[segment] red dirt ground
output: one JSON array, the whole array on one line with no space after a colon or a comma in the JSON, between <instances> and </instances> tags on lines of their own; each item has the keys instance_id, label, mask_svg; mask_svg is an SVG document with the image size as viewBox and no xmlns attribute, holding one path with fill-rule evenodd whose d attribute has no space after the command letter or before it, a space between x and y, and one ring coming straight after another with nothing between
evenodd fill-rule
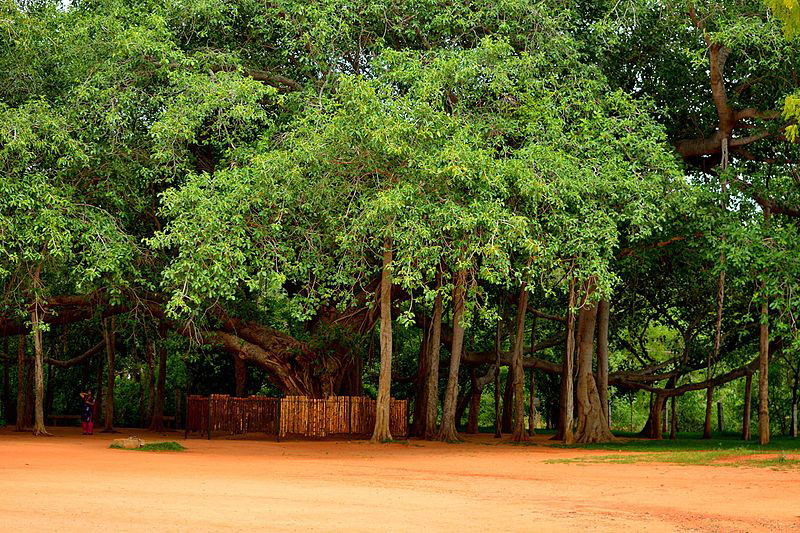
<instances>
[{"instance_id":1,"label":"red dirt ground","mask_svg":"<svg viewBox=\"0 0 800 533\"><path fill-rule=\"evenodd\" d=\"M112 435L81 436L78 429L57 429L55 438L39 438L0 429L0 531L69 530L145 531L274 530L434 531L467 528L472 530L705 531L800 531L800 472L748 468L643 464L547 464L546 460L608 453L538 446L513 446L482 436L461 444L417 442L375 445L363 441L335 442L199 439L183 440L178 432L159 435L134 430ZM146 440L178 440L189 449L184 452L153 453L108 449L110 438L135 434Z\"/></svg>"}]
</instances>

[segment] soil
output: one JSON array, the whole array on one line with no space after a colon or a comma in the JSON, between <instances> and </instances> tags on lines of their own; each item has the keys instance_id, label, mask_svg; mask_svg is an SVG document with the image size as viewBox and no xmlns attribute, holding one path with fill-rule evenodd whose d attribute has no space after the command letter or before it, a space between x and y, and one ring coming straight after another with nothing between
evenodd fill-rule
<instances>
[{"instance_id":1,"label":"soil","mask_svg":"<svg viewBox=\"0 0 800 533\"><path fill-rule=\"evenodd\" d=\"M413 441L408 443L372 444L365 441L287 441L190 438L184 441L182 433L157 434L136 430L82 437L79 429L54 428L55 437L35 437L6 428L0 431L0 529L8 531L73 530L153 531L222 530L322 531L341 530L364 531L474 530L689 531L800 531L800 471L733 467L656 464L551 464L547 460L614 453L545 447L546 437L536 437L534 446L517 446L482 435L461 444ZM147 441L176 440L187 446L184 452L148 452L108 449L111 439L136 435Z\"/></svg>"}]
</instances>

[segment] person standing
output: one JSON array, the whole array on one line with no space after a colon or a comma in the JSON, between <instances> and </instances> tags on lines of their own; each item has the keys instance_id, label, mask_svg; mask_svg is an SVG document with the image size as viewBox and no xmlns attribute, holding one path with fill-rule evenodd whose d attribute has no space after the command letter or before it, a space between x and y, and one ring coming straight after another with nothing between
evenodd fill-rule
<instances>
[{"instance_id":1,"label":"person standing","mask_svg":"<svg viewBox=\"0 0 800 533\"><path fill-rule=\"evenodd\" d=\"M82 423L83 435L93 435L93 417L95 401L90 390L89 391L80 393L82 404L81 421Z\"/></svg>"}]
</instances>

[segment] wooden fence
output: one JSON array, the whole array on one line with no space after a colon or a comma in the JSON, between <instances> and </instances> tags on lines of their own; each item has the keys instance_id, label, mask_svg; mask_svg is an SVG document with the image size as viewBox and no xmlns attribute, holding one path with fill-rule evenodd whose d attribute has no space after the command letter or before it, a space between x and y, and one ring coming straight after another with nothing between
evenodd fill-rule
<instances>
[{"instance_id":1,"label":"wooden fence","mask_svg":"<svg viewBox=\"0 0 800 533\"><path fill-rule=\"evenodd\" d=\"M342 396L317 399L300 396L290 396L282 398L270 398L259 396L244 398L231 397L227 395L211 395L210 397L188 396L187 401L186 433L199 432L210 435L214 432L223 432L232 434L263 433L279 436L294 435L317 437L352 435L366 438L372 434L375 422L376 401L367 397L354 397ZM390 405L390 430L393 437L406 437L408 433L407 418L407 401L392 399Z\"/></svg>"}]
</instances>

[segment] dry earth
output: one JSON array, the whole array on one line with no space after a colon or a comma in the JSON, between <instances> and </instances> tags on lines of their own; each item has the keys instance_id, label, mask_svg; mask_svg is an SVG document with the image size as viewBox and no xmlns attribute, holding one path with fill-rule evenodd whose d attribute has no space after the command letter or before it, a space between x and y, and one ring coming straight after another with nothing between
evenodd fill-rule
<instances>
[{"instance_id":1,"label":"dry earth","mask_svg":"<svg viewBox=\"0 0 800 533\"><path fill-rule=\"evenodd\" d=\"M77 429L57 429L53 438L37 438L0 429L0 529L7 531L207 531L211 530L330 531L451 531L457 529L523 531L581 530L586 531L800 531L800 472L750 468L653 464L550 464L546 460L609 453L538 446L514 446L483 435L460 444L417 442L374 445L361 441L298 441L182 439L182 433L159 435L138 431L83 437ZM111 438L135 434L147 440L180 440L189 450L157 453L108 449Z\"/></svg>"}]
</instances>

